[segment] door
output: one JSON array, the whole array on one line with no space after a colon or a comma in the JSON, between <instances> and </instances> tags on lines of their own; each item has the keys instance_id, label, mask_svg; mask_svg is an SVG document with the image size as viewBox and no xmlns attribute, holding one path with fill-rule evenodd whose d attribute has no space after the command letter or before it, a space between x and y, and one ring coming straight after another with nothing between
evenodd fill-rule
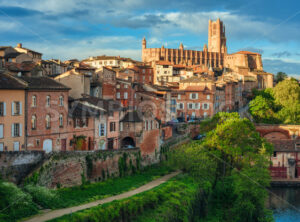
<instances>
[{"instance_id":1,"label":"door","mask_svg":"<svg viewBox=\"0 0 300 222\"><path fill-rule=\"evenodd\" d=\"M61 139L61 149L62 151L66 151L66 139Z\"/></svg>"},{"instance_id":2,"label":"door","mask_svg":"<svg viewBox=\"0 0 300 222\"><path fill-rule=\"evenodd\" d=\"M108 149L113 149L113 144L114 146L113 142L114 144L114 139L113 138L109 138L108 141Z\"/></svg>"},{"instance_id":3,"label":"door","mask_svg":"<svg viewBox=\"0 0 300 222\"><path fill-rule=\"evenodd\" d=\"M19 142L14 142L13 149L14 147L14 151L19 151L19 146L20 146Z\"/></svg>"},{"instance_id":4,"label":"door","mask_svg":"<svg viewBox=\"0 0 300 222\"><path fill-rule=\"evenodd\" d=\"M43 150L47 153L52 152L52 140L50 139L46 139L45 141L44 139L43 146Z\"/></svg>"}]
</instances>

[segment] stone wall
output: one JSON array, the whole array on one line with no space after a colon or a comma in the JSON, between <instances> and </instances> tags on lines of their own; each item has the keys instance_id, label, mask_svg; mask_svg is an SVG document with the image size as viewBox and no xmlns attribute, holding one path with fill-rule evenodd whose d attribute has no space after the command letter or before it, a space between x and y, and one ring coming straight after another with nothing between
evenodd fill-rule
<instances>
[{"instance_id":1,"label":"stone wall","mask_svg":"<svg viewBox=\"0 0 300 222\"><path fill-rule=\"evenodd\" d=\"M0 152L0 177L4 179L6 179L17 184L19 184L22 180L26 176L37 168L45 161L46 157L45 153L41 151L10 151L6 152Z\"/></svg>"},{"instance_id":2,"label":"stone wall","mask_svg":"<svg viewBox=\"0 0 300 222\"><path fill-rule=\"evenodd\" d=\"M152 158L152 162L148 160L144 160L141 156L139 148L119 150L80 151L54 152L50 154L46 154L43 152L35 151L13 152L0 152L0 172L3 179L19 184L27 181L51 188L62 187L67 187L79 185L86 181L102 181L112 177L117 177L121 175L130 174L143 166L152 164L157 161Z\"/></svg>"}]
</instances>

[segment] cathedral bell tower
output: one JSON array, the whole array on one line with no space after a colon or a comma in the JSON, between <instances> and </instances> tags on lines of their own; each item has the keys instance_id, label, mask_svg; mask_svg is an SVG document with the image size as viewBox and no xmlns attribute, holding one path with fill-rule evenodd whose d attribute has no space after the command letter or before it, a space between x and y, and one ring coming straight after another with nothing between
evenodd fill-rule
<instances>
[{"instance_id":1,"label":"cathedral bell tower","mask_svg":"<svg viewBox=\"0 0 300 222\"><path fill-rule=\"evenodd\" d=\"M220 19L218 19L215 21L209 20L208 35L208 51L210 52L227 53L226 40L225 31L225 27Z\"/></svg>"}]
</instances>

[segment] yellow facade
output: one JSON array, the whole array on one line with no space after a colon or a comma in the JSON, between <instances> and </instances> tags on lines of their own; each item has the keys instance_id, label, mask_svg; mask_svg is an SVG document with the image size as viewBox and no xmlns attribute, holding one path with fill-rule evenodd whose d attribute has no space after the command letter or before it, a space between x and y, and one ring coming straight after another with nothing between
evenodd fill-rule
<instances>
[{"instance_id":1,"label":"yellow facade","mask_svg":"<svg viewBox=\"0 0 300 222\"><path fill-rule=\"evenodd\" d=\"M25 149L25 90L8 90L0 89L0 103L2 103L3 111L3 115L0 115L0 126L1 130L0 139L0 151L14 151L12 150L19 151ZM16 114L16 102L20 102L19 103L17 110L19 110L19 114ZM14 127L17 126L13 124L19 124L19 129ZM17 136L14 136L15 132Z\"/></svg>"}]
</instances>

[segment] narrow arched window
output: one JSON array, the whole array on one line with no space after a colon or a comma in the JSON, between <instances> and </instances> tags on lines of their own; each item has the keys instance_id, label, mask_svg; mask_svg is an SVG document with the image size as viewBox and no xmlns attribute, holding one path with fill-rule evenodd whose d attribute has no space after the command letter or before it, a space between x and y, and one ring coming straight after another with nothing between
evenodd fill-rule
<instances>
[{"instance_id":1,"label":"narrow arched window","mask_svg":"<svg viewBox=\"0 0 300 222\"><path fill-rule=\"evenodd\" d=\"M61 113L59 116L59 126L62 127L63 127L63 115Z\"/></svg>"},{"instance_id":2,"label":"narrow arched window","mask_svg":"<svg viewBox=\"0 0 300 222\"><path fill-rule=\"evenodd\" d=\"M59 106L64 106L64 98L65 97L61 96L59 98Z\"/></svg>"},{"instance_id":3,"label":"narrow arched window","mask_svg":"<svg viewBox=\"0 0 300 222\"><path fill-rule=\"evenodd\" d=\"M50 96L47 96L46 99L46 106L49 107L50 107Z\"/></svg>"},{"instance_id":4,"label":"narrow arched window","mask_svg":"<svg viewBox=\"0 0 300 222\"><path fill-rule=\"evenodd\" d=\"M36 124L37 126L36 122L37 124L36 115L32 115L31 122L32 129L35 130L36 128Z\"/></svg>"},{"instance_id":5,"label":"narrow arched window","mask_svg":"<svg viewBox=\"0 0 300 222\"><path fill-rule=\"evenodd\" d=\"M32 96L32 100L31 105L32 107L36 107L36 101L37 103L36 98L36 96Z\"/></svg>"},{"instance_id":6,"label":"narrow arched window","mask_svg":"<svg viewBox=\"0 0 300 222\"><path fill-rule=\"evenodd\" d=\"M47 114L46 117L45 121L46 119L46 128L49 129L51 128L51 118L49 114Z\"/></svg>"}]
</instances>

